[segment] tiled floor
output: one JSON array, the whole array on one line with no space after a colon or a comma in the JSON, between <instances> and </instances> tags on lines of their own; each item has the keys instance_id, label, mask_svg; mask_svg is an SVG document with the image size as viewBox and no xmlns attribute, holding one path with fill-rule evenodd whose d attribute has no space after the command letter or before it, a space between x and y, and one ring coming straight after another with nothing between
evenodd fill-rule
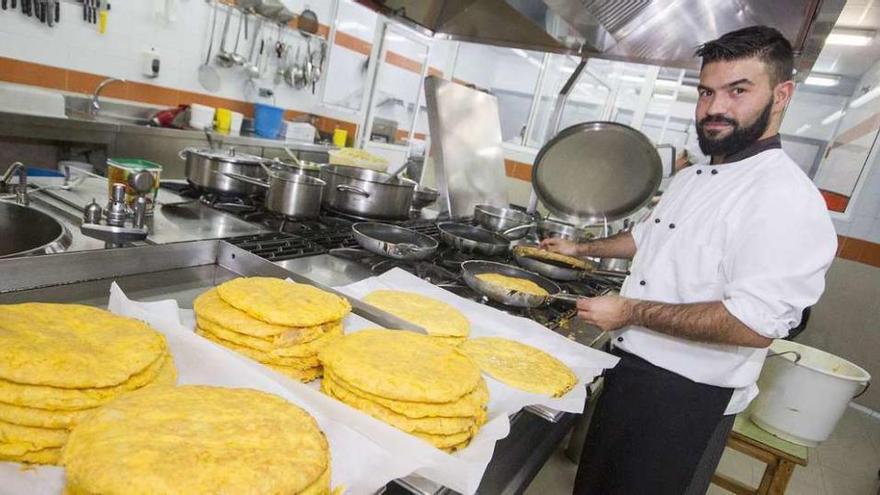
<instances>
[{"instance_id":1,"label":"tiled floor","mask_svg":"<svg viewBox=\"0 0 880 495\"><path fill-rule=\"evenodd\" d=\"M877 475L880 470L880 420L849 407L830 439L811 451L807 467L797 466L788 488L787 495L880 495L880 480ZM560 450L551 458L526 491L525 495L567 495L571 493L576 467ZM763 472L763 464L741 453L727 449L718 468L721 472L756 487ZM726 495L730 493L712 484L706 495Z\"/></svg>"}]
</instances>

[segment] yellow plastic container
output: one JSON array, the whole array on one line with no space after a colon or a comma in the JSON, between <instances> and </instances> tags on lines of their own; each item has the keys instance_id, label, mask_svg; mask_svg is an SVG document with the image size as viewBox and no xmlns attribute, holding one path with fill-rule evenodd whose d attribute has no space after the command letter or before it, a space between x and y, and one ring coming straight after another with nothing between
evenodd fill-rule
<instances>
[{"instance_id":1,"label":"yellow plastic container","mask_svg":"<svg viewBox=\"0 0 880 495\"><path fill-rule=\"evenodd\" d=\"M220 132L228 133L230 131L232 120L232 111L228 109L222 108L218 108L216 111L216 118L215 129Z\"/></svg>"},{"instance_id":2,"label":"yellow plastic container","mask_svg":"<svg viewBox=\"0 0 880 495\"><path fill-rule=\"evenodd\" d=\"M338 129L334 129L332 140L334 145L340 148L345 147L347 142L347 134L348 136L347 130L336 128Z\"/></svg>"}]
</instances>

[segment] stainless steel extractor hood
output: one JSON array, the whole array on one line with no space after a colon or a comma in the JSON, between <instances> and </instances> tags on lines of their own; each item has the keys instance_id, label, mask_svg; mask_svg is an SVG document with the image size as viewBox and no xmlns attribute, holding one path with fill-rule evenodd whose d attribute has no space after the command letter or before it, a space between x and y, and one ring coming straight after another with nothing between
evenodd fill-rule
<instances>
[{"instance_id":1,"label":"stainless steel extractor hood","mask_svg":"<svg viewBox=\"0 0 880 495\"><path fill-rule=\"evenodd\" d=\"M693 57L694 48L701 43L718 37L726 32L760 23L778 28L790 41L799 55L797 69L804 74L811 67L846 0L449 0L357 0L362 4L431 34L457 40L592 57L615 59L656 65L697 69L700 62Z\"/></svg>"}]
</instances>

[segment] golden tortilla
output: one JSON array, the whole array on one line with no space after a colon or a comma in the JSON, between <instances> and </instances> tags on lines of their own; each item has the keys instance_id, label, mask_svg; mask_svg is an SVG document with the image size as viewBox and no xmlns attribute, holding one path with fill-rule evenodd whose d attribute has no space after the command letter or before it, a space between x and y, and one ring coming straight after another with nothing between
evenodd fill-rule
<instances>
[{"instance_id":1,"label":"golden tortilla","mask_svg":"<svg viewBox=\"0 0 880 495\"><path fill-rule=\"evenodd\" d=\"M208 320L229 330L246 335L263 338L276 345L294 345L309 342L322 336L327 329L322 325L307 327L293 327L273 325L254 318L244 312L224 302L219 295L218 290L214 288L203 293L196 298L193 304L193 308L198 318Z\"/></svg>"},{"instance_id":2,"label":"golden tortilla","mask_svg":"<svg viewBox=\"0 0 880 495\"><path fill-rule=\"evenodd\" d=\"M396 400L417 402L442 403L455 401L477 388L480 380L479 368L466 356L453 347L435 341L428 336L400 330L370 329L347 334L336 340L319 353L320 362L346 384L350 384L353 389Z\"/></svg>"},{"instance_id":3,"label":"golden tortilla","mask_svg":"<svg viewBox=\"0 0 880 495\"><path fill-rule=\"evenodd\" d=\"M221 284L216 288L221 299L227 303L255 318L271 324L292 327L310 327L341 319L350 312L351 307L347 299L309 285L292 282L276 278L262 277L242 277Z\"/></svg>"},{"instance_id":4,"label":"golden tortilla","mask_svg":"<svg viewBox=\"0 0 880 495\"><path fill-rule=\"evenodd\" d=\"M506 290L515 291L538 296L548 296L549 292L531 280L519 277L513 277L496 273L480 273L475 277L486 282L500 287Z\"/></svg>"},{"instance_id":5,"label":"golden tortilla","mask_svg":"<svg viewBox=\"0 0 880 495\"><path fill-rule=\"evenodd\" d=\"M48 386L26 385L0 380L0 401L13 405L43 409L69 411L98 407L123 393L141 388L154 382L171 383L176 381L176 369L169 353L158 359L145 370L134 376L126 382L117 386L98 388L60 388Z\"/></svg>"},{"instance_id":6,"label":"golden tortilla","mask_svg":"<svg viewBox=\"0 0 880 495\"><path fill-rule=\"evenodd\" d=\"M588 270L593 268L593 265L585 260L532 246L527 246L522 245L514 247L514 253L525 257L556 262L567 265L574 269Z\"/></svg>"},{"instance_id":7,"label":"golden tortilla","mask_svg":"<svg viewBox=\"0 0 880 495\"><path fill-rule=\"evenodd\" d=\"M214 333L213 328L209 327L197 327L196 332L199 335L264 364L273 364L303 369L308 369L321 365L316 355L304 358L290 357L285 358L274 356L270 353L257 350L225 339Z\"/></svg>"},{"instance_id":8,"label":"golden tortilla","mask_svg":"<svg viewBox=\"0 0 880 495\"><path fill-rule=\"evenodd\" d=\"M26 443L41 448L57 448L63 446L67 439L69 434L68 430L64 429L55 429L25 426L0 421L0 443L10 444L21 443Z\"/></svg>"},{"instance_id":9,"label":"golden tortilla","mask_svg":"<svg viewBox=\"0 0 880 495\"><path fill-rule=\"evenodd\" d=\"M332 380L325 377L321 384L321 391L345 403L395 427L407 432L414 432L438 435L448 435L462 433L472 433L478 429L480 425L476 417L441 417L412 419L397 413L375 402L360 397L346 389Z\"/></svg>"},{"instance_id":10,"label":"golden tortilla","mask_svg":"<svg viewBox=\"0 0 880 495\"><path fill-rule=\"evenodd\" d=\"M394 400L367 393L356 389L333 374L332 370L324 368L325 380L329 379L334 384L345 387L346 390L362 398L379 404L396 413L406 417L415 419L429 417L473 417L485 414L489 398L489 393L485 380L481 377L478 386L471 392L456 401L444 403L434 403L403 401Z\"/></svg>"},{"instance_id":11,"label":"golden tortilla","mask_svg":"<svg viewBox=\"0 0 880 495\"><path fill-rule=\"evenodd\" d=\"M264 339L241 334L230 330L222 325L197 317L197 326L224 340L281 358L289 357L300 358L314 357L318 351L331 342L333 338L342 335L343 329L341 321L334 324L326 324L327 331L319 338L303 344L284 346L278 346Z\"/></svg>"},{"instance_id":12,"label":"golden tortilla","mask_svg":"<svg viewBox=\"0 0 880 495\"><path fill-rule=\"evenodd\" d=\"M467 337L470 332L470 322L460 311L445 302L415 293L395 290L376 290L365 296L363 301L380 309L423 328L432 336L455 337Z\"/></svg>"},{"instance_id":13,"label":"golden tortilla","mask_svg":"<svg viewBox=\"0 0 880 495\"><path fill-rule=\"evenodd\" d=\"M167 350L164 336L141 321L115 315L107 311L84 305L40 303L0 305L0 379L20 384L72 388L112 387L125 383L145 370Z\"/></svg>"},{"instance_id":14,"label":"golden tortilla","mask_svg":"<svg viewBox=\"0 0 880 495\"><path fill-rule=\"evenodd\" d=\"M22 425L44 428L63 428L70 429L80 420L86 415L94 410L94 408L70 411L62 411L47 409L42 409L15 405L0 402L0 421Z\"/></svg>"},{"instance_id":15,"label":"golden tortilla","mask_svg":"<svg viewBox=\"0 0 880 495\"><path fill-rule=\"evenodd\" d=\"M38 464L55 465L59 464L61 455L61 448L41 448L27 444L5 444L0 441L0 460L31 464Z\"/></svg>"},{"instance_id":16,"label":"golden tortilla","mask_svg":"<svg viewBox=\"0 0 880 495\"><path fill-rule=\"evenodd\" d=\"M470 340L464 343L460 349L478 363L481 369L494 378L513 387L530 392L559 398L573 388L577 382L577 378L570 368L554 357L536 348L512 340L496 337L484 337Z\"/></svg>"},{"instance_id":17,"label":"golden tortilla","mask_svg":"<svg viewBox=\"0 0 880 495\"><path fill-rule=\"evenodd\" d=\"M118 494L155 493L193 494L214 493L238 494L325 493L329 491L330 446L317 424L307 412L279 397L255 390L200 386L158 387L127 394L90 415L72 432L62 454L67 483L82 493ZM319 479L325 482L323 486L314 486Z\"/></svg>"},{"instance_id":18,"label":"golden tortilla","mask_svg":"<svg viewBox=\"0 0 880 495\"><path fill-rule=\"evenodd\" d=\"M205 330L200 328L196 328L195 332L206 339L240 354L274 370L305 383L312 381L322 375L322 369L319 362L316 357L302 359L298 358L288 358L287 364L280 364L272 362L264 362L259 359L265 359L265 353L224 340Z\"/></svg>"}]
</instances>

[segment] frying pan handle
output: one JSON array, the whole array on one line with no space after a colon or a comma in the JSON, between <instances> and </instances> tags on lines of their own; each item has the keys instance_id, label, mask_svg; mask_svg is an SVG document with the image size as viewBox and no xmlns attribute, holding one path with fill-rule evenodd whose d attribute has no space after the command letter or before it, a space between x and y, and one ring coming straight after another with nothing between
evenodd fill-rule
<instances>
[{"instance_id":1,"label":"frying pan handle","mask_svg":"<svg viewBox=\"0 0 880 495\"><path fill-rule=\"evenodd\" d=\"M269 188L269 184L259 179L231 172L226 172L214 171L231 179L246 183L260 187Z\"/></svg>"},{"instance_id":2,"label":"frying pan handle","mask_svg":"<svg viewBox=\"0 0 880 495\"><path fill-rule=\"evenodd\" d=\"M336 186L337 191L356 194L368 198L370 197L370 193L361 188L354 186L344 184L340 184Z\"/></svg>"},{"instance_id":3,"label":"frying pan handle","mask_svg":"<svg viewBox=\"0 0 880 495\"><path fill-rule=\"evenodd\" d=\"M561 293L553 294L549 296L551 299L558 300L571 303L576 304L581 297L576 295Z\"/></svg>"}]
</instances>

